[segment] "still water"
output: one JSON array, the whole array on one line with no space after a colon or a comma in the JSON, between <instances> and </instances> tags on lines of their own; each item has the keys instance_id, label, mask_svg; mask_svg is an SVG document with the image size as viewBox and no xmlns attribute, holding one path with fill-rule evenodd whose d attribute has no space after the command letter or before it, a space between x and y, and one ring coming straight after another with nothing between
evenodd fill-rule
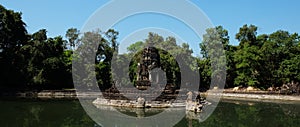
<instances>
[{"instance_id":1,"label":"still water","mask_svg":"<svg viewBox=\"0 0 300 127\"><path fill-rule=\"evenodd\" d=\"M197 127L201 126L206 127L300 127L300 102L271 102L249 101L242 101L222 100L217 107L213 114L204 122L200 123L195 119L183 118L180 122L175 125L175 127ZM29 99L2 99L0 101L0 127L100 127L85 113L78 100L51 100ZM121 112L125 114L130 114L133 116L137 115L129 109L122 109ZM144 113L154 115L160 111L148 111Z\"/></svg>"}]
</instances>

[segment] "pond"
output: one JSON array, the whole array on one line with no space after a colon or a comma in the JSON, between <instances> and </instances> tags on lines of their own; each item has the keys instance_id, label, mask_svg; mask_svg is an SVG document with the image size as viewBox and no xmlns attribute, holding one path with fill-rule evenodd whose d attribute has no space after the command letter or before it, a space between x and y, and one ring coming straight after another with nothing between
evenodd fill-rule
<instances>
[{"instance_id":1,"label":"pond","mask_svg":"<svg viewBox=\"0 0 300 127\"><path fill-rule=\"evenodd\" d=\"M196 127L200 126L207 127L215 127L219 126L226 127L296 127L300 125L300 102L271 102L249 101L242 101L222 100L219 104L214 112L206 121L199 123L199 121L195 119L184 118L174 126L177 127ZM78 100L61 100L63 99L56 100L26 99L14 99L2 98L0 101L0 126L3 127L100 127L89 117L81 106ZM126 114L136 115L129 109L117 109ZM152 111L148 109L144 114L150 114L154 115L160 111ZM141 116L145 118L145 115Z\"/></svg>"}]
</instances>

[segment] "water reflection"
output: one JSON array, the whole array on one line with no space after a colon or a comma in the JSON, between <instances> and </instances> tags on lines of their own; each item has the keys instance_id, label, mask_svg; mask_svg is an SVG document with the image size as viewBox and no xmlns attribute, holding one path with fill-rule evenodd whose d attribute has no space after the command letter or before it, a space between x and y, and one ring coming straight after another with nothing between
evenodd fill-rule
<instances>
[{"instance_id":1,"label":"water reflection","mask_svg":"<svg viewBox=\"0 0 300 127\"><path fill-rule=\"evenodd\" d=\"M136 108L120 107L103 106L101 106L97 105L96 107L100 112L103 111L109 111L114 112L112 111L117 111L126 115L136 117L138 118L147 117L153 116L163 112L164 111L169 112L182 111L186 109L182 108Z\"/></svg>"},{"instance_id":2,"label":"water reflection","mask_svg":"<svg viewBox=\"0 0 300 127\"><path fill-rule=\"evenodd\" d=\"M43 100L13 99L5 100L1 99L0 102L0 113L1 111L0 118L0 126L3 127L41 127L45 126L54 127L81 127L83 126L90 127L97 126L86 114L80 105L78 101L70 100Z\"/></svg>"},{"instance_id":3,"label":"water reflection","mask_svg":"<svg viewBox=\"0 0 300 127\"><path fill-rule=\"evenodd\" d=\"M195 127L202 126L206 127L209 126L238 127L254 127L258 126L269 127L295 127L300 125L300 102L274 102L248 101L241 101L223 100L214 112L212 116L211 116L204 122L200 123L196 120L192 120L188 119L184 119L176 125L176 127L191 126Z\"/></svg>"},{"instance_id":4,"label":"water reflection","mask_svg":"<svg viewBox=\"0 0 300 127\"><path fill-rule=\"evenodd\" d=\"M237 101L223 100L217 107L213 114L205 121L201 123L199 122L197 114L187 114L180 122L175 125L175 127L200 127L198 126L211 127L219 126L228 127L253 127L257 126L272 127L294 127L300 125L300 102L276 102L244 101ZM77 127L93 127L98 126L85 112L78 101L74 100L55 100L11 99L0 99L0 127L39 127L43 126L56 127L64 127L68 126ZM167 111L172 109L160 109L156 110L148 109L140 109L114 108L111 110L116 110L126 115L137 117L145 117L161 113L163 111ZM104 106L102 108L108 112L109 112L108 106L106 110ZM130 124L135 126L135 123ZM117 125L117 120L115 124Z\"/></svg>"}]
</instances>

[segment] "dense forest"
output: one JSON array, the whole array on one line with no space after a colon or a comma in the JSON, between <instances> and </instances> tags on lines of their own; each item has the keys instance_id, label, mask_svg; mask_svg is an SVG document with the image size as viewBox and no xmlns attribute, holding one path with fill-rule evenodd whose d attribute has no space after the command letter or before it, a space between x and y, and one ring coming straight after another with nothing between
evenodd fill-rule
<instances>
[{"instance_id":1,"label":"dense forest","mask_svg":"<svg viewBox=\"0 0 300 127\"><path fill-rule=\"evenodd\" d=\"M125 85L134 82L137 63L140 50L150 42L156 44L158 48L162 47L168 50L160 50L160 56L162 63L162 69L167 73L167 83L177 85L180 81L180 69L175 59L183 54L192 57L183 57L184 61L189 64L189 68L200 76L200 87L204 89L208 89L211 82L211 77L216 73L211 70L211 64L217 60L211 59L211 55L215 51L207 49L213 44L212 41L215 40L222 42L226 61L226 88L231 88L235 86L251 86L263 89L280 86L289 83L300 83L300 36L296 33L290 33L287 31L279 30L269 34L263 34L257 35L257 31L258 27L254 25L244 25L239 30L235 37L239 43L238 45L230 45L228 31L221 26L208 29L202 40L199 44L201 51L201 57L196 57L192 55L193 52L187 43L178 46L174 37L163 37L154 33L150 33L146 39L135 43L128 47L128 54L119 55L118 64L123 64L122 60L128 60L129 56L135 56L130 65L130 79L117 79L120 83ZM118 50L118 46L117 38L119 33L115 30L111 29L107 31L98 30L84 33L75 28L71 28L67 30L65 35L54 37L47 37L47 29L42 29L32 34L28 33L26 29L26 24L23 22L21 13L8 10L0 4L0 89L28 90L57 89L73 88L72 69L72 65L73 51L88 43L92 39L98 43L98 49L96 53L95 64L96 75L99 86L105 89L109 88L116 82L112 80L112 72L111 68L113 56Z\"/></svg>"}]
</instances>

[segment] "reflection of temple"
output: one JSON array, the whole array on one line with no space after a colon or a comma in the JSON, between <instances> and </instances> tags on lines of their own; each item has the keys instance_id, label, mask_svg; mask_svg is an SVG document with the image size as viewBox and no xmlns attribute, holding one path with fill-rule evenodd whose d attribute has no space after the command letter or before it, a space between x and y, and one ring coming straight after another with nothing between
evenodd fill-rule
<instances>
[{"instance_id":1,"label":"reflection of temple","mask_svg":"<svg viewBox=\"0 0 300 127\"><path fill-rule=\"evenodd\" d=\"M148 47L144 48L141 61L138 64L137 76L136 87L141 90L145 90L152 85L150 84L152 83L158 83L159 81L159 74L153 69L161 67L160 66L160 59L158 51L155 47Z\"/></svg>"}]
</instances>

